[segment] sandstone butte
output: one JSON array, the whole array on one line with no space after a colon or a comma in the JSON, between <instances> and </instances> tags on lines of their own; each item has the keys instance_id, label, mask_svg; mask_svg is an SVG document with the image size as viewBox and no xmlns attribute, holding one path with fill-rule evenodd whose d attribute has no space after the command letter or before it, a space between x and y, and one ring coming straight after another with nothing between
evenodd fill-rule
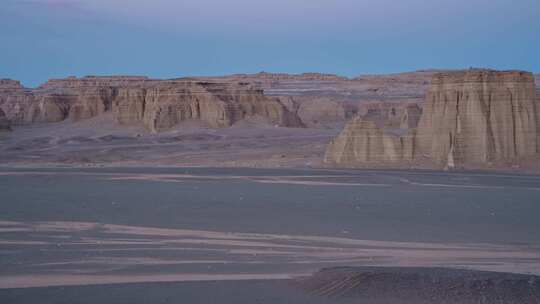
<instances>
[{"instance_id":1,"label":"sandstone butte","mask_svg":"<svg viewBox=\"0 0 540 304\"><path fill-rule=\"evenodd\" d=\"M525 159L535 158L540 152L540 105L535 86L534 77L531 73L519 71L498 71L478 69L438 73L434 75L423 106L423 110L417 125L414 119L400 125L399 132L376 123L367 115L362 115L349 122L339 136L330 143L325 156L326 163L344 166L363 166L392 165L417 162L428 162L433 167L448 167L487 166L499 164L510 165ZM409 115L419 115L412 109Z\"/></svg>"},{"instance_id":2,"label":"sandstone butte","mask_svg":"<svg viewBox=\"0 0 540 304\"><path fill-rule=\"evenodd\" d=\"M264 117L271 124L288 127L301 127L302 123L295 113L290 112L279 98L264 96L263 90L248 82L207 80L186 78L170 80L155 80L144 77L123 76L105 77L88 76L81 78L72 77L64 79L51 80L36 89L28 89L21 86L19 82L11 80L0 80L0 106L13 124L20 124L40 122L56 122L66 120L76 121L93 117L106 112L112 112L116 121L121 124L143 123L150 131L157 132L171 127L185 120L193 119L202 121L211 127L227 127L242 119L257 116Z\"/></svg>"}]
</instances>

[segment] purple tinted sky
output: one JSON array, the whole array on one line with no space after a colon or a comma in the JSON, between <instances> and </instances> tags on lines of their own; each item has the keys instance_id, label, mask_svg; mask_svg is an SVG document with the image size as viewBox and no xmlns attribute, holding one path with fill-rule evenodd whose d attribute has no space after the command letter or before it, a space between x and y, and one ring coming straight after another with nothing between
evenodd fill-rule
<instances>
[{"instance_id":1,"label":"purple tinted sky","mask_svg":"<svg viewBox=\"0 0 540 304\"><path fill-rule=\"evenodd\" d=\"M231 73L264 71L294 73L312 71L336 73L348 76L369 73L386 73L428 68L450 68L483 67L540 71L540 0L263 0L0 0L0 76L21 79L25 85L34 86L52 77L94 74L139 74L164 78L191 75L218 75Z\"/></svg>"}]
</instances>

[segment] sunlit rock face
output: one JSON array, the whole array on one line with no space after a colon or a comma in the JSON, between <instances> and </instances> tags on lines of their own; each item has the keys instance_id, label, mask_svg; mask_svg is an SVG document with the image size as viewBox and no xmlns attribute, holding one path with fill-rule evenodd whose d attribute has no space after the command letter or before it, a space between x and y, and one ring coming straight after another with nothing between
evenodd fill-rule
<instances>
[{"instance_id":1,"label":"sunlit rock face","mask_svg":"<svg viewBox=\"0 0 540 304\"><path fill-rule=\"evenodd\" d=\"M88 77L80 78L71 77L64 79L51 80L36 89L25 89L17 81L3 80L0 84L0 106L11 120L19 124L55 122L66 120L77 121L87 119L111 111L119 124L129 124L142 123L150 130L156 132L170 128L183 121L193 119L202 121L211 127L217 128L230 126L240 120L256 116L264 118L271 124L289 127L301 127L302 123L295 113L290 112L279 99L264 96L263 91L247 83L227 81L208 81L193 79L163 80L152 80L145 77L119 76L113 77Z\"/></svg>"},{"instance_id":2,"label":"sunlit rock face","mask_svg":"<svg viewBox=\"0 0 540 304\"><path fill-rule=\"evenodd\" d=\"M531 73L516 71L469 70L436 74L427 95L418 129L418 146L421 153L439 163L476 164L513 162L518 159L535 155L538 151L538 131L539 113L534 78Z\"/></svg>"}]
</instances>

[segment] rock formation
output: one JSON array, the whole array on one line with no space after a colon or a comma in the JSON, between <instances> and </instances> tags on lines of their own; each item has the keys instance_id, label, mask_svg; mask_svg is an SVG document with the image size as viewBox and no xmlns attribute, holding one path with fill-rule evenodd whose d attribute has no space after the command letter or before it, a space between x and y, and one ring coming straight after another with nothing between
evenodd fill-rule
<instances>
[{"instance_id":1,"label":"rock formation","mask_svg":"<svg viewBox=\"0 0 540 304\"><path fill-rule=\"evenodd\" d=\"M536 123L537 129L536 133L537 135L537 154L540 154L540 90L537 94L536 107L536 114L537 119Z\"/></svg>"},{"instance_id":2,"label":"rock formation","mask_svg":"<svg viewBox=\"0 0 540 304\"><path fill-rule=\"evenodd\" d=\"M18 81L7 79L2 79L0 82L0 109L2 109L6 116L12 123L16 123L24 120L24 113L28 108L31 102L32 94L26 91L22 85Z\"/></svg>"},{"instance_id":3,"label":"rock formation","mask_svg":"<svg viewBox=\"0 0 540 304\"><path fill-rule=\"evenodd\" d=\"M434 77L422 109L415 105L408 105L400 117L400 132L395 132L393 118L378 107L371 108L349 123L338 137L331 142L327 150L325 161L329 163L351 165L381 165L403 161L430 162L436 167L462 167L473 166L478 167L497 164L508 165L536 156L540 151L540 103L537 96L533 75L527 72L515 71L497 72L499 71L471 69L472 70L437 73Z\"/></svg>"},{"instance_id":4,"label":"rock formation","mask_svg":"<svg viewBox=\"0 0 540 304\"><path fill-rule=\"evenodd\" d=\"M277 73L238 74L220 77L200 77L174 80L181 82L190 81L203 83L230 84L250 83L253 88L262 89L265 95L279 98L278 102L286 106L288 112L300 117L303 123L311 127L333 128L341 125L360 111L359 107L366 103L412 103L419 103L423 98L431 76L437 71L419 71L415 72L386 75L367 75L351 79L337 75L316 73L291 74ZM55 122L67 119L75 121L94 116L112 110L120 123L133 123L142 121L142 105L139 98L146 98L146 91L163 84L167 81L154 80L143 76L120 76L104 77L88 76L82 78L72 77L50 80L36 89L26 89L19 82L11 80L0 80L0 106L14 124L38 122ZM115 99L122 94L124 98L132 95L136 96L133 104ZM284 113L285 120L290 120L290 114ZM157 121L164 121L160 114ZM114 105L121 105L116 110ZM126 110L136 111L125 113ZM398 113L397 118L402 116ZM273 119L279 121L283 119Z\"/></svg>"},{"instance_id":5,"label":"rock formation","mask_svg":"<svg viewBox=\"0 0 540 304\"><path fill-rule=\"evenodd\" d=\"M325 158L325 162L337 165L365 165L390 164L394 165L399 163L412 161L415 151L415 131L413 130L399 134L399 132L392 133L378 126L377 123L366 118L358 116L348 123L338 137L331 142L326 152Z\"/></svg>"},{"instance_id":6,"label":"rock formation","mask_svg":"<svg viewBox=\"0 0 540 304\"><path fill-rule=\"evenodd\" d=\"M260 73L256 74L241 74L205 79L216 81L237 81L255 83L263 89L266 95L279 97L284 100L293 99L296 105L297 114L308 127L325 128L333 128L340 126L360 112L368 105L375 107L379 103L383 112L392 107L396 107L395 120L391 123L399 127L401 114L400 110L404 109L403 104L421 103L429 86L431 78L438 70L427 70L407 73L384 75L365 75L354 78L347 78L329 74L307 73L295 75L291 74Z\"/></svg>"},{"instance_id":7,"label":"rock formation","mask_svg":"<svg viewBox=\"0 0 540 304\"><path fill-rule=\"evenodd\" d=\"M418 104L414 103L409 103L404 101L400 102L371 102L359 105L357 112L357 115L367 118L386 128L393 129L400 128L407 129L416 127L422 111Z\"/></svg>"},{"instance_id":8,"label":"rock formation","mask_svg":"<svg viewBox=\"0 0 540 304\"><path fill-rule=\"evenodd\" d=\"M276 73L260 72L256 74L236 74L224 77L230 78L241 79L247 80L246 79L252 80L255 79L259 80L278 81L343 81L348 80L348 78L340 76L334 74L312 73L293 74L281 73Z\"/></svg>"},{"instance_id":9,"label":"rock formation","mask_svg":"<svg viewBox=\"0 0 540 304\"><path fill-rule=\"evenodd\" d=\"M346 115L346 111L343 104L330 98L326 97L303 96L301 97L293 97L298 103L298 109L297 113L304 124L315 127L322 126L330 126L335 123L345 121Z\"/></svg>"},{"instance_id":10,"label":"rock formation","mask_svg":"<svg viewBox=\"0 0 540 304\"><path fill-rule=\"evenodd\" d=\"M439 164L446 164L450 162L463 165L472 164L511 163L523 158L534 156L537 152L537 134L538 112L534 79L531 73L516 71L473 70L437 74L432 81L432 85L427 94L422 117L418 129L418 143L419 151Z\"/></svg>"},{"instance_id":11,"label":"rock formation","mask_svg":"<svg viewBox=\"0 0 540 304\"><path fill-rule=\"evenodd\" d=\"M412 129L417 127L419 123L422 113L422 109L416 104L410 104L405 107L403 112L401 116L400 124L400 128L403 129Z\"/></svg>"},{"instance_id":12,"label":"rock formation","mask_svg":"<svg viewBox=\"0 0 540 304\"><path fill-rule=\"evenodd\" d=\"M302 126L300 119L285 106L279 99L265 96L262 90L248 83L227 81L205 81L198 79L152 80L145 77L100 77L91 76L82 78L71 77L64 79L51 80L35 90L24 89L18 82L5 80L0 83L0 108L4 109L7 116L17 123L56 122L68 119L74 121L90 118L112 110L116 120L121 124L143 123L150 130L155 132L172 127L185 120L192 119L200 120L213 128L227 127L242 119L257 116L265 118L269 123L280 126L297 127Z\"/></svg>"},{"instance_id":13,"label":"rock formation","mask_svg":"<svg viewBox=\"0 0 540 304\"><path fill-rule=\"evenodd\" d=\"M301 126L300 119L288 110L286 106L277 99L264 96L262 90L254 88L249 83L222 83L195 81L172 81L160 83L147 89L143 117L144 124L151 130L156 131L168 128L183 120L192 119L198 119L213 127L217 128L230 126L236 122L249 117L258 116L266 118L270 123L281 126Z\"/></svg>"}]
</instances>

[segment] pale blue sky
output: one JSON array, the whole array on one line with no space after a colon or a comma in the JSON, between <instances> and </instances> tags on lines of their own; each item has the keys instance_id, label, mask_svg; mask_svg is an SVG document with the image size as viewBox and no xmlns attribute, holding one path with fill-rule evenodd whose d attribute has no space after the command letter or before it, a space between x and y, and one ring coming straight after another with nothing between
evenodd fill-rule
<instances>
[{"instance_id":1,"label":"pale blue sky","mask_svg":"<svg viewBox=\"0 0 540 304\"><path fill-rule=\"evenodd\" d=\"M471 66L504 69L521 69L540 72L540 1L534 0L259 0L0 0L0 78L7 77L21 80L25 85L35 86L53 77L118 74L132 74L163 78L193 75L218 75L234 73L252 73L261 71L294 73L317 71L352 76L369 73L387 73L429 68L466 68Z\"/></svg>"}]
</instances>

